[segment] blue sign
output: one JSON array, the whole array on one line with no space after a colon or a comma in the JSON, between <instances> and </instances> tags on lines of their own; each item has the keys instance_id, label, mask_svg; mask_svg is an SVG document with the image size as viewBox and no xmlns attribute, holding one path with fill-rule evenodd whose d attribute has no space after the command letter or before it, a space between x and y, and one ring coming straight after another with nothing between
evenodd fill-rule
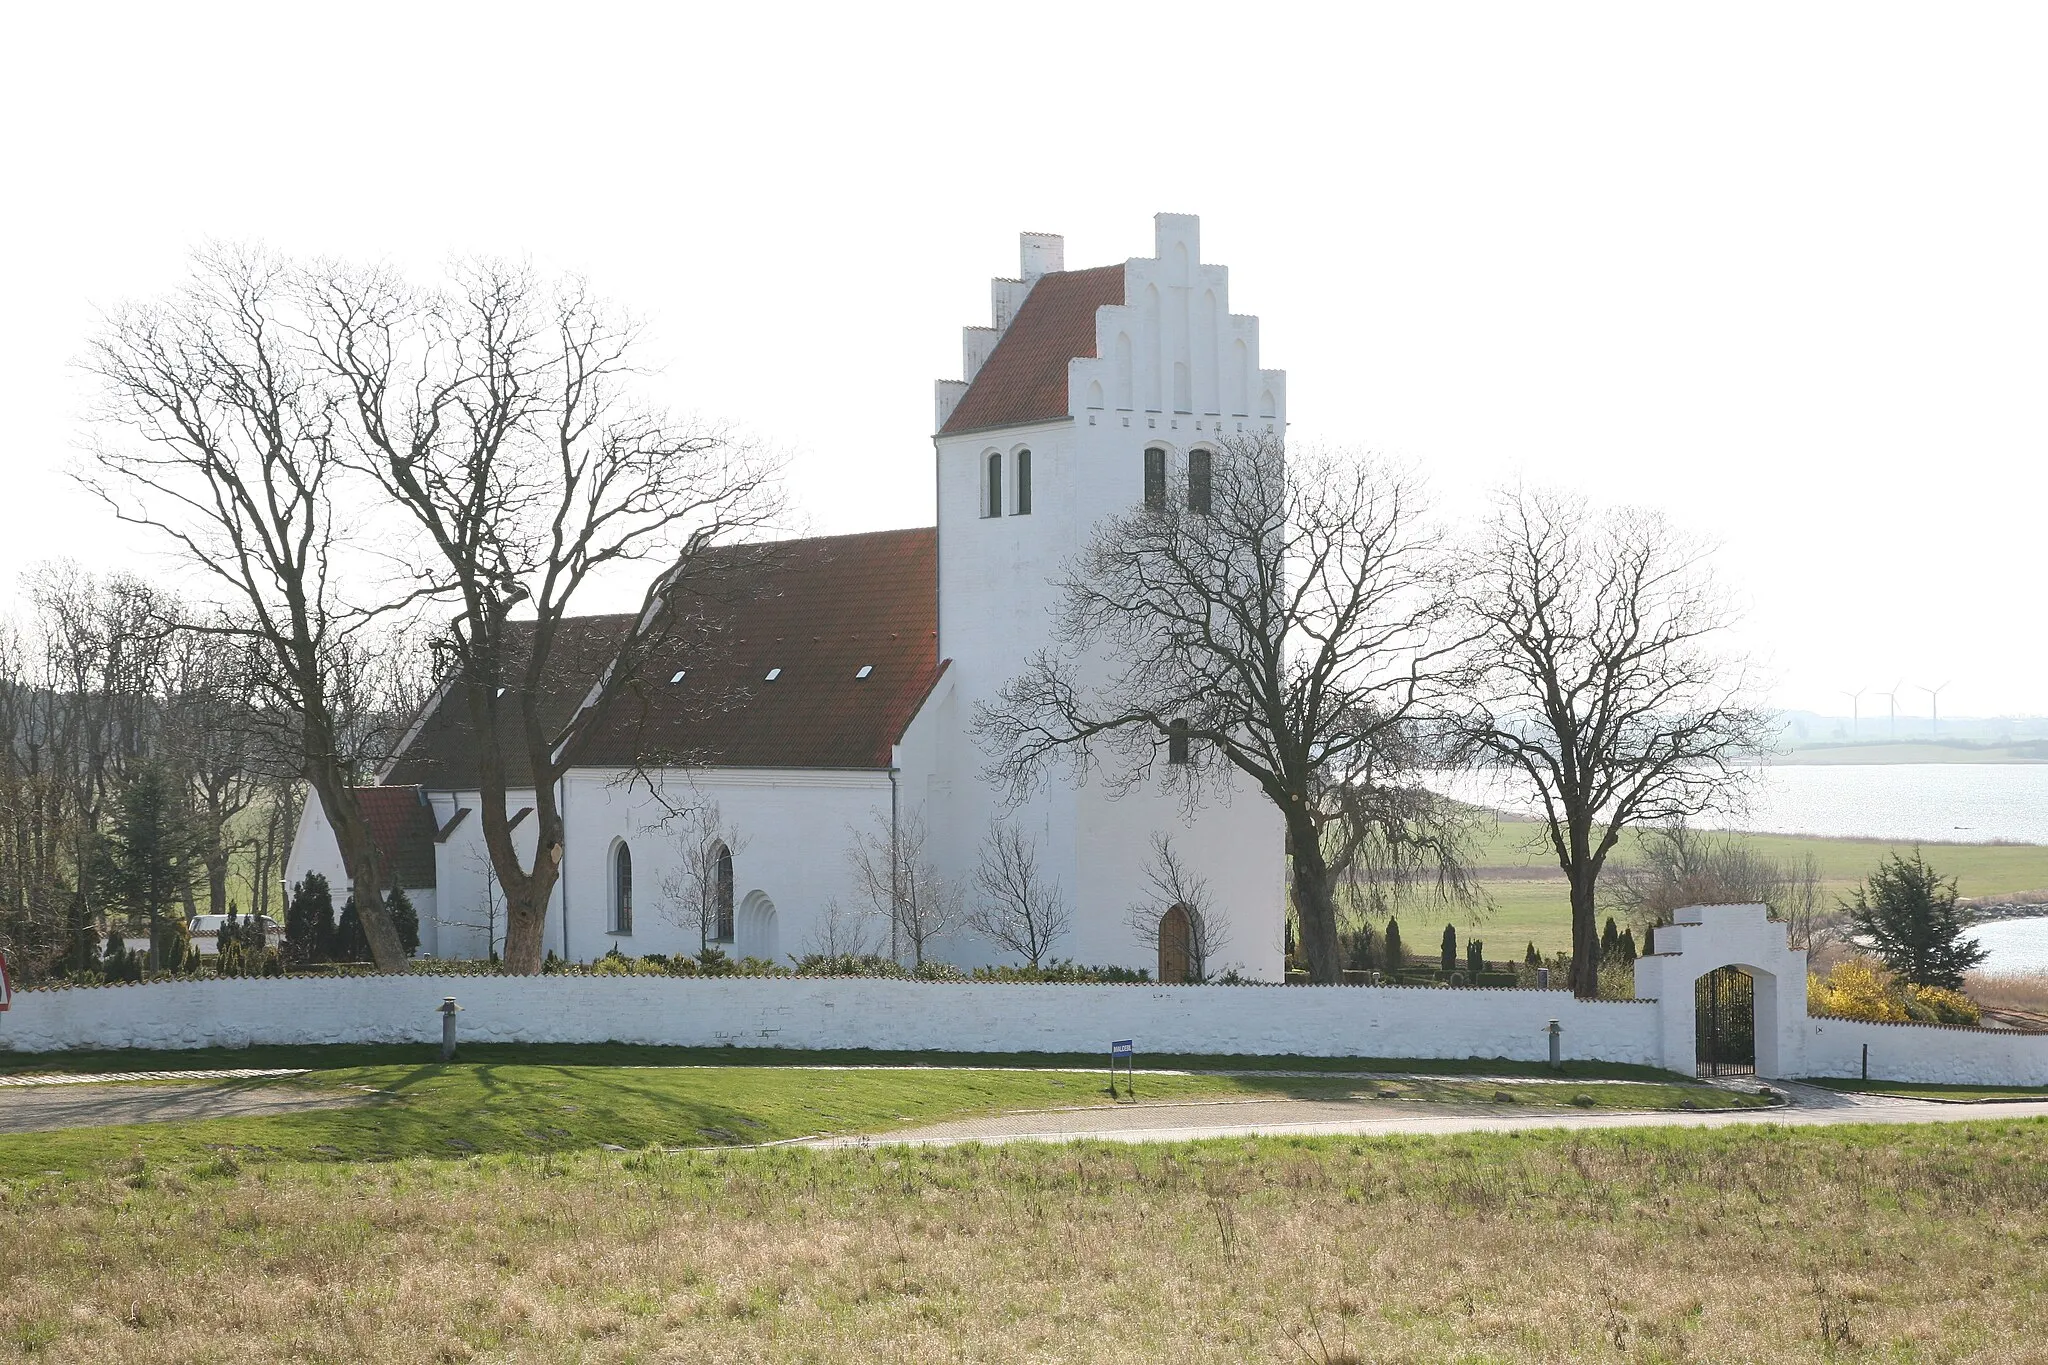
<instances>
[{"instance_id":1,"label":"blue sign","mask_svg":"<svg viewBox=\"0 0 2048 1365\"><path fill-rule=\"evenodd\" d=\"M1133 1055L1134 1049L1134 1040L1120 1040L1111 1042L1111 1057L1129 1057Z\"/></svg>"}]
</instances>

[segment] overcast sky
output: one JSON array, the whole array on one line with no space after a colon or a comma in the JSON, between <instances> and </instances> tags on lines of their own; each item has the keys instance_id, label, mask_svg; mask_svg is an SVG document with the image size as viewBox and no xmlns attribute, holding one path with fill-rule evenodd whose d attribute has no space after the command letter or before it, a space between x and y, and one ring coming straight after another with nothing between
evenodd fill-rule
<instances>
[{"instance_id":1,"label":"overcast sky","mask_svg":"<svg viewBox=\"0 0 2048 1365\"><path fill-rule=\"evenodd\" d=\"M1926 714L1921 685L1948 681L1944 714L2048 713L2048 403L2048 7L2030 6L1056 6L492 5L39 6L13 14L0 68L0 236L11 264L0 347L10 487L0 513L0 586L48 555L162 571L140 542L66 483L87 390L70 367L102 306L174 284L189 248L208 237L395 261L428 272L452 252L488 251L578 271L653 321L669 401L740 424L791 454L795 498L819 532L930 523L932 379L959 375L959 327L987 321L989 276L1014 273L1019 229L1065 232L1071 266L1149 254L1154 211L1200 213L1206 257L1232 267L1233 310L1261 315L1265 365L1287 368L1294 435L1358 444L1420 465L1454 515L1512 476L1660 507L1723 544L1721 571L1746 602L1745 638L1772 673L1779 703L1843 713L1839 689L1907 684L1900 712Z\"/></svg>"}]
</instances>

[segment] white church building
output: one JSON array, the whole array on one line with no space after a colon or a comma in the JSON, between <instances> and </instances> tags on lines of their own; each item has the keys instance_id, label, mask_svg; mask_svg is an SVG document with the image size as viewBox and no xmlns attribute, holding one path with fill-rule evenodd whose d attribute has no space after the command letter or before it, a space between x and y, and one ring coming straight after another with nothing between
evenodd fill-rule
<instances>
[{"instance_id":1,"label":"white church building","mask_svg":"<svg viewBox=\"0 0 2048 1365\"><path fill-rule=\"evenodd\" d=\"M986 777L972 717L1048 641L1059 596L1051 582L1100 522L1153 498L1187 496L1190 465L1228 435L1284 431L1285 374L1260 367L1258 319L1229 312L1227 268L1202 262L1196 217L1158 214L1153 256L1068 271L1059 236L1024 234L1019 278L993 280L991 324L964 328L964 377L936 385L937 526L786 542L760 570L742 624L716 658L688 657L680 646L645 669L642 683L583 740L558 794L566 825L562 874L549 910L545 944L571 961L622 951L698 954L707 937L729 952L783 962L823 946L828 915L864 909L850 859L856 836L922 824L932 866L966 897L992 821L1015 822L1035 845L1040 873L1061 887L1073 917L1053 956L1181 975L1173 937L1133 929L1155 833L1170 834L1189 870L1207 880L1214 970L1278 980L1283 958L1284 838L1277 812L1247 783L1209 796L1195 810L1157 783L1121 793L1053 779L1016 807ZM375 836L420 913L423 956L482 958L503 940L503 914L484 851L468 707L445 687L366 798ZM714 805L726 835L709 931L673 894L693 820L674 812ZM608 661L607 643L623 617L580 617L551 696L573 707ZM286 870L288 883L319 871L344 895L346 871L317 801L309 800ZM965 967L1016 959L965 929L927 953ZM692 754L689 767L663 767L649 755ZM514 817L532 804L530 789L508 800ZM534 821L514 824L530 858ZM714 687L724 703L692 706Z\"/></svg>"}]
</instances>

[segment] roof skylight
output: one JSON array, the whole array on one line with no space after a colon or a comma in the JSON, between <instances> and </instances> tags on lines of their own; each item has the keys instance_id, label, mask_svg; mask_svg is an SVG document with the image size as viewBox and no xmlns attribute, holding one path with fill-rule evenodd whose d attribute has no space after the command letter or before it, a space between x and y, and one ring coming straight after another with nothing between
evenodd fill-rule
<instances>
[{"instance_id":1,"label":"roof skylight","mask_svg":"<svg viewBox=\"0 0 2048 1365\"><path fill-rule=\"evenodd\" d=\"M777 680L782 670L778 667L770 669L766 675L766 680L771 682Z\"/></svg>"},{"instance_id":2,"label":"roof skylight","mask_svg":"<svg viewBox=\"0 0 2048 1365\"><path fill-rule=\"evenodd\" d=\"M872 665L862 665L856 674L856 679L865 679L869 677L872 672Z\"/></svg>"},{"instance_id":3,"label":"roof skylight","mask_svg":"<svg viewBox=\"0 0 2048 1365\"><path fill-rule=\"evenodd\" d=\"M678 670L674 673L670 679L671 684L680 683L685 676L685 670Z\"/></svg>"}]
</instances>

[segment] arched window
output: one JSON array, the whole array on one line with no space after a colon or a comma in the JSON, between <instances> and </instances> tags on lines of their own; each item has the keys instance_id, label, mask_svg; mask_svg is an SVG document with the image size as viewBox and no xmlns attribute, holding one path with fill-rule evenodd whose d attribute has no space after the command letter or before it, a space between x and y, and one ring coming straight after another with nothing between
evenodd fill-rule
<instances>
[{"instance_id":1,"label":"arched window","mask_svg":"<svg viewBox=\"0 0 2048 1365\"><path fill-rule=\"evenodd\" d=\"M1003 491L1002 487L1003 459L1000 452L990 452L986 458L985 503L984 515L988 517L1001 517L1003 513Z\"/></svg>"},{"instance_id":2,"label":"arched window","mask_svg":"<svg viewBox=\"0 0 2048 1365\"><path fill-rule=\"evenodd\" d=\"M1182 719L1173 719L1169 725L1168 750L1168 761L1172 764L1185 764L1189 762L1190 744L1188 720Z\"/></svg>"},{"instance_id":3,"label":"arched window","mask_svg":"<svg viewBox=\"0 0 2048 1365\"><path fill-rule=\"evenodd\" d=\"M732 856L729 848L722 843L717 846L714 870L713 905L714 939L718 942L731 942L734 938L734 877Z\"/></svg>"},{"instance_id":4,"label":"arched window","mask_svg":"<svg viewBox=\"0 0 2048 1365\"><path fill-rule=\"evenodd\" d=\"M632 932L632 860L629 846L622 841L615 845L612 858L611 933L629 936Z\"/></svg>"},{"instance_id":5,"label":"arched window","mask_svg":"<svg viewBox=\"0 0 2048 1365\"><path fill-rule=\"evenodd\" d=\"M1189 451L1188 460L1187 508L1191 511L1204 515L1210 514L1212 507L1212 453L1202 448Z\"/></svg>"},{"instance_id":6,"label":"arched window","mask_svg":"<svg viewBox=\"0 0 2048 1365\"><path fill-rule=\"evenodd\" d=\"M1166 453L1164 449L1153 447L1144 451L1144 507L1154 510L1163 510L1166 504Z\"/></svg>"},{"instance_id":7,"label":"arched window","mask_svg":"<svg viewBox=\"0 0 2048 1365\"><path fill-rule=\"evenodd\" d=\"M1028 448L1016 452L1015 467L1015 488L1012 506L1012 515L1029 515L1032 510L1032 453Z\"/></svg>"}]
</instances>

